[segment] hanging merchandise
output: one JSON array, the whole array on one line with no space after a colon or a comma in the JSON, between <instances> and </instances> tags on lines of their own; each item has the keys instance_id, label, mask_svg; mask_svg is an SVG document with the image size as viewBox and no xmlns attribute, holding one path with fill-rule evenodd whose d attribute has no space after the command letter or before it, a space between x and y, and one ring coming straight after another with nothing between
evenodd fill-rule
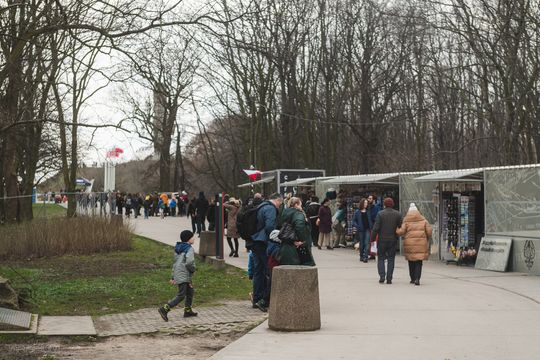
<instances>
[{"instance_id":1,"label":"hanging merchandise","mask_svg":"<svg viewBox=\"0 0 540 360\"><path fill-rule=\"evenodd\" d=\"M452 254L458 263L462 263L473 264L476 258L477 249L475 249L476 235L476 197L467 193L443 193L442 237L446 244L448 252Z\"/></svg>"},{"instance_id":2,"label":"hanging merchandise","mask_svg":"<svg viewBox=\"0 0 540 360\"><path fill-rule=\"evenodd\" d=\"M352 238L354 234L352 233L354 232L353 225L354 214L355 210L353 206L354 202L352 197L348 197L346 200L347 207L346 208L346 220L347 224L346 229L346 236Z\"/></svg>"}]
</instances>

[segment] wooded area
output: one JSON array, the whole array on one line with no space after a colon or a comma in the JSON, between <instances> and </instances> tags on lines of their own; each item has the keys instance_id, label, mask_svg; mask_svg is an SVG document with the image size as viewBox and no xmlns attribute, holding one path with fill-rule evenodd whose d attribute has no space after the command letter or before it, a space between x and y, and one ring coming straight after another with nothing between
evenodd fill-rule
<instances>
[{"instance_id":1,"label":"wooded area","mask_svg":"<svg viewBox=\"0 0 540 360\"><path fill-rule=\"evenodd\" d=\"M0 198L31 194L37 172L63 170L67 191L74 183L77 160L77 135L79 126L125 129L152 143L159 156L160 189L197 189L234 191L236 185L245 181L241 169L253 165L264 171L279 168L325 168L328 175L457 168L498 165L537 163L540 152L540 2L523 0L424 0L402 1L356 0L256 0L210 1L187 17L180 6L184 1L158 3L153 7L136 0L124 5L98 0L66 1L1 1L0 134ZM82 106L99 88L88 86L95 72L104 73L111 82L125 84L123 102L125 118L118 124L81 123L78 117ZM0 216L8 221L32 217L28 201L8 200L1 203ZM98 54L115 54L122 65L109 72L93 66ZM192 117L184 116L189 107Z\"/></svg>"}]
</instances>

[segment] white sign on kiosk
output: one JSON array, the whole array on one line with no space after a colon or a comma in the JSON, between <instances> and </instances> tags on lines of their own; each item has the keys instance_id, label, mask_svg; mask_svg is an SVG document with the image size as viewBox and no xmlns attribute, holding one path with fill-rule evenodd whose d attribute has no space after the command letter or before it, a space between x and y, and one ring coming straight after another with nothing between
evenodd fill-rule
<instances>
[{"instance_id":1,"label":"white sign on kiosk","mask_svg":"<svg viewBox=\"0 0 540 360\"><path fill-rule=\"evenodd\" d=\"M507 267L512 243L512 239L492 237L484 237L481 242L475 265L475 268L479 269L503 272L505 272Z\"/></svg>"}]
</instances>

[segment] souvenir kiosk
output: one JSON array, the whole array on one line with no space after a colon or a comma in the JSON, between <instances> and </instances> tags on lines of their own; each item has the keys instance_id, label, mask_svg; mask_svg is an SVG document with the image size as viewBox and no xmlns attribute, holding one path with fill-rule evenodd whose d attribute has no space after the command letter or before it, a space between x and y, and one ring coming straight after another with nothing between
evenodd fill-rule
<instances>
[{"instance_id":1,"label":"souvenir kiosk","mask_svg":"<svg viewBox=\"0 0 540 360\"><path fill-rule=\"evenodd\" d=\"M359 205L361 199L366 198L370 195L376 195L378 203L382 203L383 198L389 196L393 198L397 207L399 207L399 173L389 173L385 174L366 174L360 175L340 176L320 182L324 187L320 191L324 189L325 193L319 196L322 200L330 190L334 190L338 198L346 202L346 217L347 221L346 232L346 236L351 239L354 233L352 224L355 210ZM334 214L337 208L336 202L332 202L331 209Z\"/></svg>"},{"instance_id":2,"label":"souvenir kiosk","mask_svg":"<svg viewBox=\"0 0 540 360\"><path fill-rule=\"evenodd\" d=\"M436 215L435 228L439 240L438 247L439 259L449 262L457 262L461 264L474 264L481 240L485 233L484 228L484 169L479 169L443 171L414 178L417 183L432 184L431 189L432 197L437 213L430 216ZM426 187L429 192L430 185Z\"/></svg>"},{"instance_id":3,"label":"souvenir kiosk","mask_svg":"<svg viewBox=\"0 0 540 360\"><path fill-rule=\"evenodd\" d=\"M399 173L388 173L386 174L368 174L360 175L340 176L320 182L324 185L325 192L330 188L334 188L337 192L344 191L351 197L356 205L359 202L361 198L366 198L372 194L377 194L378 200L382 202L382 198L389 196L393 198L397 207L399 203ZM320 195L324 197L324 193Z\"/></svg>"}]
</instances>

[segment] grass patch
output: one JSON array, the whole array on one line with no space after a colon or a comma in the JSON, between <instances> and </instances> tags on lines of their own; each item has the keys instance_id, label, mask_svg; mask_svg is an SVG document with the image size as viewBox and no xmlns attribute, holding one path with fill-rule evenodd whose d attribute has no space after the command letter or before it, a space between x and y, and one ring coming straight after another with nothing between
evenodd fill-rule
<instances>
[{"instance_id":1,"label":"grass patch","mask_svg":"<svg viewBox=\"0 0 540 360\"><path fill-rule=\"evenodd\" d=\"M44 315L99 315L131 311L136 309L161 305L175 295L177 287L167 284L170 277L174 253L172 247L141 237L135 236L132 240L132 250L80 256L65 256L25 261L3 261L0 266L0 274L9 279L15 289L28 294L28 302L23 305L24 310ZM252 286L244 271L230 267L224 270L216 270L212 266L197 260L197 271L193 279L195 289L194 306L212 305L222 300L232 300L245 299Z\"/></svg>"},{"instance_id":2,"label":"grass patch","mask_svg":"<svg viewBox=\"0 0 540 360\"><path fill-rule=\"evenodd\" d=\"M66 217L67 209L57 204L50 204L36 203L32 205L33 215L34 219L47 218Z\"/></svg>"}]
</instances>

